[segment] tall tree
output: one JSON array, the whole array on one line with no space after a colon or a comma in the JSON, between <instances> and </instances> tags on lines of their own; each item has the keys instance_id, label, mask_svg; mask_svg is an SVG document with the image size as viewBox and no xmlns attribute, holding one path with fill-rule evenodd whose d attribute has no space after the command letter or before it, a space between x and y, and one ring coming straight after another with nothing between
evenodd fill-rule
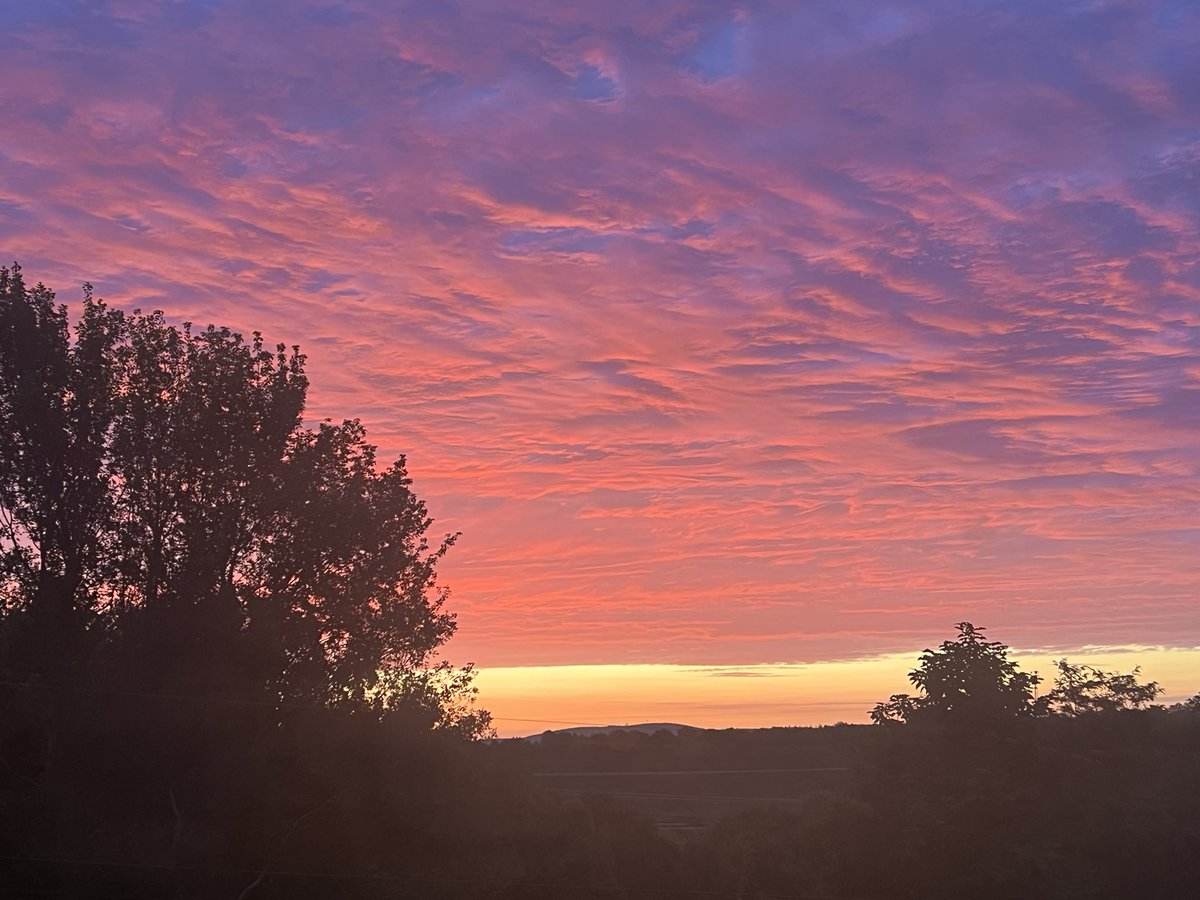
<instances>
[{"instance_id":1,"label":"tall tree","mask_svg":"<svg viewBox=\"0 0 1200 900\"><path fill-rule=\"evenodd\" d=\"M86 293L73 335L66 310L42 284L29 288L17 266L0 270L0 586L3 605L2 665L26 678L54 683L81 673L153 682L176 691L250 694L270 700L425 710L431 724L485 730L487 715L469 709L470 670L452 670L436 656L456 628L435 568L453 542L453 535L430 543L427 507L413 492L403 458L384 468L357 419L305 428L302 417L308 384L298 347L267 349L257 332L249 342L227 329L175 327L158 312L123 314Z\"/></svg>"},{"instance_id":2,"label":"tall tree","mask_svg":"<svg viewBox=\"0 0 1200 900\"><path fill-rule=\"evenodd\" d=\"M1037 674L1020 671L1018 664L1008 658L1008 647L1000 642L987 640L983 629L967 622L957 624L958 638L945 641L936 649L926 649L921 656L919 666L909 674L909 680L921 693L917 696L898 694L876 705L870 716L877 723L923 720L961 726L988 727L1013 719L1038 715L1045 712L1045 701L1037 699L1034 692L1041 679Z\"/></svg>"}]
</instances>

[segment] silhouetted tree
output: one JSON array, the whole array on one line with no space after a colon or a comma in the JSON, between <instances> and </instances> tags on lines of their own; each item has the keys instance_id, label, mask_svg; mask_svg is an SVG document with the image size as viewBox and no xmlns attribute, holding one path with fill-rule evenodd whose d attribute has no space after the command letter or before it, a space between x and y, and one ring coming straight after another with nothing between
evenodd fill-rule
<instances>
[{"instance_id":1,"label":"silhouetted tree","mask_svg":"<svg viewBox=\"0 0 1200 900\"><path fill-rule=\"evenodd\" d=\"M944 641L937 650L926 649L920 657L920 665L909 674L909 680L921 692L919 696L898 694L876 705L870 714L875 723L922 720L957 725L982 726L1045 713L1046 701L1035 697L1035 688L1041 680L1037 674L1019 671L1018 664L1008 658L1008 647L999 642L985 640L984 629L963 621L956 626L959 634L957 639Z\"/></svg>"},{"instance_id":2,"label":"silhouetted tree","mask_svg":"<svg viewBox=\"0 0 1200 900\"><path fill-rule=\"evenodd\" d=\"M1064 659L1056 662L1058 673L1053 690L1046 697L1050 710L1056 714L1076 716L1082 714L1148 707L1162 690L1156 682L1140 683L1137 679L1141 669L1136 666L1130 675L1104 671L1093 666L1072 664Z\"/></svg>"},{"instance_id":3,"label":"silhouetted tree","mask_svg":"<svg viewBox=\"0 0 1200 900\"><path fill-rule=\"evenodd\" d=\"M66 310L42 284L28 289L18 266L0 270L0 589L4 618L0 665L23 679L55 684L85 675L182 691L420 712L428 725L483 732L488 718L469 707L471 671L451 669L434 656L456 627L435 578L435 566L453 542L452 535L430 545L425 505L412 492L403 459L381 468L358 420L303 427L302 416L308 383L298 347L267 349L257 332L249 342L226 328L175 328L159 312L123 314L94 298L88 285L73 337Z\"/></svg>"},{"instance_id":4,"label":"silhouetted tree","mask_svg":"<svg viewBox=\"0 0 1200 900\"><path fill-rule=\"evenodd\" d=\"M1200 715L1200 692L1187 699L1178 703L1172 705L1167 709L1173 713L1184 713Z\"/></svg>"}]
</instances>

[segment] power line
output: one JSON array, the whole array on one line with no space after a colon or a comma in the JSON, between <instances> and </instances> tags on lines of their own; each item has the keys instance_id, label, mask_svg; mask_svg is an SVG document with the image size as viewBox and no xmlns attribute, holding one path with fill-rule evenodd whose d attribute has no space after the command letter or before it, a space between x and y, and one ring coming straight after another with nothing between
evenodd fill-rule
<instances>
[{"instance_id":1,"label":"power line","mask_svg":"<svg viewBox=\"0 0 1200 900\"><path fill-rule=\"evenodd\" d=\"M141 699L163 699L186 702L226 704L277 709L298 709L325 710L330 707L281 700L277 701L259 699L182 694L173 692L149 691L53 684L0 680L0 686L52 692L95 694ZM535 723L597 728L622 727L603 725L598 723L497 716L490 716L491 721Z\"/></svg>"},{"instance_id":2,"label":"power line","mask_svg":"<svg viewBox=\"0 0 1200 900\"><path fill-rule=\"evenodd\" d=\"M625 799L639 799L672 800L749 802L754 803L805 802L810 798L796 797L755 797L711 795L649 793L630 792L593 789L548 788L554 793L610 796Z\"/></svg>"},{"instance_id":3,"label":"power line","mask_svg":"<svg viewBox=\"0 0 1200 900\"><path fill-rule=\"evenodd\" d=\"M0 686L14 687L41 691L106 695L145 699L159 698L180 701L266 707L277 709L291 708L300 709L329 709L321 705L243 698L180 694L171 692L126 690L110 688L88 687L73 685L60 685L0 680Z\"/></svg>"},{"instance_id":4,"label":"power line","mask_svg":"<svg viewBox=\"0 0 1200 900\"><path fill-rule=\"evenodd\" d=\"M159 698L184 701L270 707L277 708L323 709L328 708L317 704L281 700L277 701L249 698L186 694L160 691L145 691L77 685L67 685L5 680L0 680L0 686L5 686L35 690L114 695L135 698ZM525 722L595 728L633 728L637 725L528 718L499 716L492 716L498 721ZM868 701L831 701L816 703L797 703L796 706L823 705L843 705L862 704ZM655 718L658 713L640 717L627 715L620 717L631 721ZM696 726L682 726L692 728Z\"/></svg>"},{"instance_id":5,"label":"power line","mask_svg":"<svg viewBox=\"0 0 1200 900\"><path fill-rule=\"evenodd\" d=\"M618 728L623 726L617 726L603 725L596 723L588 723L558 720L552 720L528 718L493 716L492 721L521 722L540 724L552 724L592 728Z\"/></svg>"},{"instance_id":6,"label":"power line","mask_svg":"<svg viewBox=\"0 0 1200 900\"><path fill-rule=\"evenodd\" d=\"M144 691L125 689L0 680L0 686L41 691L115 696L140 699L163 699L182 702L207 703L268 708L280 710L289 709L324 710L330 708L318 704L290 701L188 694L160 691ZM572 727L613 729L632 728L637 726L605 724L597 722L586 722L489 715L491 721L560 725Z\"/></svg>"},{"instance_id":7,"label":"power line","mask_svg":"<svg viewBox=\"0 0 1200 900\"><path fill-rule=\"evenodd\" d=\"M617 776L657 776L734 775L757 774L781 774L786 773L850 771L850 767L806 767L803 768L753 769L706 770L674 770L658 771L654 770L634 771L560 772L538 772L530 773L535 777Z\"/></svg>"}]
</instances>

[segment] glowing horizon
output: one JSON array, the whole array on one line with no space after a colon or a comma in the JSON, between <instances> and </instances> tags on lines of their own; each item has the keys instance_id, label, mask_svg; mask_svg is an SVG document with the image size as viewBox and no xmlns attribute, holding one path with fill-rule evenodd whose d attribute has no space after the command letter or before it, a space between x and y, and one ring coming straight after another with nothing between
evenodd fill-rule
<instances>
[{"instance_id":1,"label":"glowing horizon","mask_svg":"<svg viewBox=\"0 0 1200 900\"><path fill-rule=\"evenodd\" d=\"M638 665L513 667L480 670L477 680L480 705L492 712L499 737L514 737L579 726L601 727L663 722L710 728L778 727L868 723L872 706L896 693L916 693L906 676L916 665L918 653L806 663L735 666ZM1044 679L1039 692L1052 688L1056 660L1066 658L1076 664L1125 673L1140 666L1139 681L1158 683L1163 692L1155 701L1166 706L1195 695L1196 672L1200 671L1200 648L1131 647L1013 650L1009 653L1023 671L1038 672Z\"/></svg>"},{"instance_id":2,"label":"glowing horizon","mask_svg":"<svg viewBox=\"0 0 1200 900\"><path fill-rule=\"evenodd\" d=\"M968 619L1014 647L1200 646L1200 204L1200 117L1194 60L1200 7L1182 2L1080 4L898 3L434 3L184 0L10 1L0 11L7 47L0 59L0 252L72 302L85 279L109 302L300 344L309 357L310 419L360 417L385 459L402 453L439 532L463 532L440 572L461 626L445 655L489 671L586 665L746 666L914 655ZM1172 692L1200 689L1200 666L1190 659Z\"/></svg>"}]
</instances>

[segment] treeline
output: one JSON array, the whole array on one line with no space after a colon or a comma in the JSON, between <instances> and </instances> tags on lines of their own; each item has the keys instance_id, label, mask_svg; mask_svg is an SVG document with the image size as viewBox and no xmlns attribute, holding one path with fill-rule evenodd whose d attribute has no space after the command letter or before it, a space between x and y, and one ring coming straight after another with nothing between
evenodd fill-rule
<instances>
[{"instance_id":1,"label":"treeline","mask_svg":"<svg viewBox=\"0 0 1200 900\"><path fill-rule=\"evenodd\" d=\"M66 310L43 285L27 288L19 267L0 269L0 599L4 612L0 662L17 680L233 698L253 703L304 703L401 712L432 727L481 733L488 723L470 710L470 675L436 660L456 626L434 572L454 536L429 542L427 509L411 490L403 459L382 467L357 420L306 427L302 419L308 384L299 348L267 348L257 333L250 342L226 329L171 326L161 314L111 310L86 288L73 334Z\"/></svg>"}]
</instances>

